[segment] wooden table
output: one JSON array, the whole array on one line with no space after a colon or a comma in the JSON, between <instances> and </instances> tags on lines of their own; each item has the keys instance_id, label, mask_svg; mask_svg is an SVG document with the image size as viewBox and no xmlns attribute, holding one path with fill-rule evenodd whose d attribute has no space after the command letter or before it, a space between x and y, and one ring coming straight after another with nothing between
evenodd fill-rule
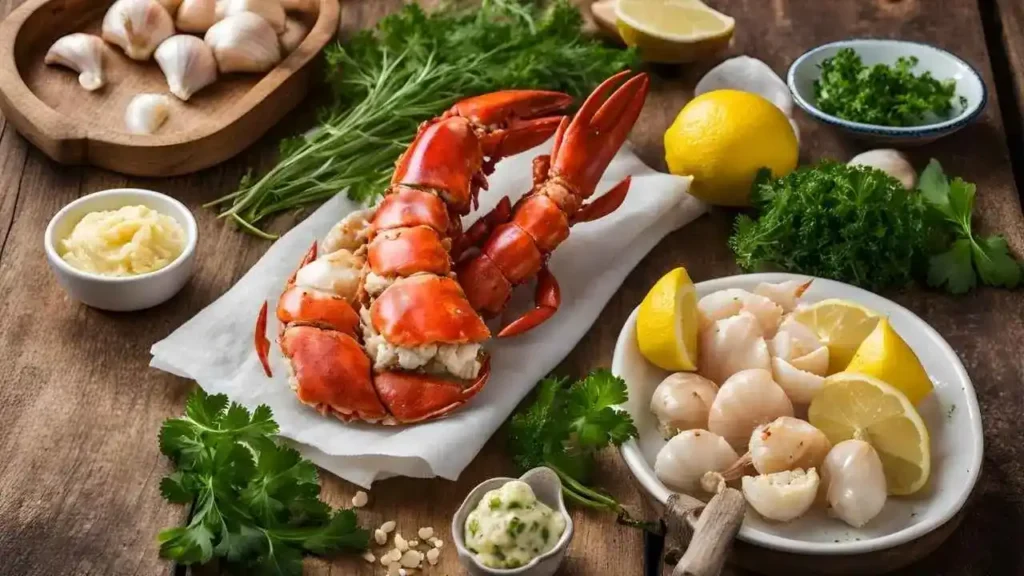
<instances>
[{"instance_id":1,"label":"wooden table","mask_svg":"<svg viewBox=\"0 0 1024 576\"><path fill-rule=\"evenodd\" d=\"M174 568L158 557L155 536L159 529L183 522L185 508L163 502L156 486L170 466L157 447L156 434L163 419L179 414L193 383L147 368L150 347L231 286L264 252L268 244L225 226L200 204L231 190L249 166L269 167L278 137L299 129L292 120L235 160L196 175L159 181L124 177L94 169L55 165L31 147L0 117L0 410L0 573L23 575L92 574L168 574ZM1018 1L891 0L824 2L815 0L720 0L711 4L738 19L734 52L760 57L781 74L801 52L824 42L860 35L922 40L953 51L978 68L993 94L982 119L956 136L911 152L919 168L931 155L941 159L948 172L978 183L977 218L983 229L1003 231L1017 254L1024 254L1024 221L1013 173L1024 174L1019 104L1024 100L1024 14ZM930 322L956 348L976 386L984 418L986 454L982 477L960 527L940 550L901 574L1024 574L1024 446L1020 438L1024 395L1024 299L1019 292L983 289L961 299L919 290L886 293ZM69 301L46 267L41 238L48 219L63 205L88 192L121 186L141 186L169 192L193 208L201 228L198 267L189 286L171 302L141 314L107 314ZM561 369L574 375L609 364L613 343L626 317L655 279L674 266L685 265L696 281L738 273L725 243L734 214L717 210L665 239L635 270ZM457 481L394 479L376 484L360 520L371 527L393 518L407 535L427 524L446 535L450 516L468 489L484 478L513 471L497 435ZM577 534L563 575L640 575L641 534L600 515L576 511ZM653 92L632 137L645 161L662 169L661 135L708 65L656 70ZM805 162L824 157L846 159L862 148L800 115ZM604 455L602 485L628 505L641 506L641 497L615 453ZM346 32L371 24L401 0L345 0L341 19ZM380 574L357 558L307 562L309 574ZM334 506L346 504L356 488L325 474L323 496ZM462 573L450 545L429 574ZM3 0L0 14L7 14L20 0Z\"/></svg>"}]
</instances>

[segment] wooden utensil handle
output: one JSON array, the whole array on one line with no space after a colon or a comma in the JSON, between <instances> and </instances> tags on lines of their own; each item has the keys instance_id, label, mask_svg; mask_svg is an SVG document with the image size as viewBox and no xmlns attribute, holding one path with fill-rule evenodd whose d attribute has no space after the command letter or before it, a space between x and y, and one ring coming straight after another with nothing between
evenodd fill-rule
<instances>
[{"instance_id":1,"label":"wooden utensil handle","mask_svg":"<svg viewBox=\"0 0 1024 576\"><path fill-rule=\"evenodd\" d=\"M672 572L672 576L719 576L724 565L727 554L742 522L746 505L742 494L736 489L726 488L712 498L700 514L691 539L686 551Z\"/></svg>"}]
</instances>

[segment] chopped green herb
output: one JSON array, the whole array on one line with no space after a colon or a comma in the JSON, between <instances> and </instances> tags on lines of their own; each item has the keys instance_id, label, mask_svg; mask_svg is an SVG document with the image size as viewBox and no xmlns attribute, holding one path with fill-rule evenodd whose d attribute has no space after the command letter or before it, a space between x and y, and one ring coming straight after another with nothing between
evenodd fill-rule
<instances>
[{"instance_id":1,"label":"chopped green herb","mask_svg":"<svg viewBox=\"0 0 1024 576\"><path fill-rule=\"evenodd\" d=\"M476 536L479 531L479 523L475 518L469 522L468 527L471 535Z\"/></svg>"},{"instance_id":2,"label":"chopped green herb","mask_svg":"<svg viewBox=\"0 0 1024 576\"><path fill-rule=\"evenodd\" d=\"M543 541L546 542L549 540L550 536L550 532L549 528L545 527L541 530L541 536Z\"/></svg>"},{"instance_id":3,"label":"chopped green herb","mask_svg":"<svg viewBox=\"0 0 1024 576\"><path fill-rule=\"evenodd\" d=\"M489 506L491 510L495 510L501 507L501 499L498 497L493 497L489 502Z\"/></svg>"}]
</instances>

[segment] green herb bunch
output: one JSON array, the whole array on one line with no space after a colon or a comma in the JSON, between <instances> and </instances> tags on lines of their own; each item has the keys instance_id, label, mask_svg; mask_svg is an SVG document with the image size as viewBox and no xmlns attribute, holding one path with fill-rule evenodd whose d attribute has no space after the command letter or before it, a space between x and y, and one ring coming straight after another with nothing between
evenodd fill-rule
<instances>
[{"instance_id":1,"label":"green herb bunch","mask_svg":"<svg viewBox=\"0 0 1024 576\"><path fill-rule=\"evenodd\" d=\"M237 191L211 203L225 208L221 216L231 217L247 231L269 237L255 226L270 215L324 201L345 189L351 199L369 203L385 190L396 160L411 142L420 123L444 112L460 98L502 89L537 88L563 91L580 98L607 77L636 63L635 53L609 46L583 32L580 11L566 0L555 0L543 6L531 0L484 0L480 6L468 9L452 5L428 14L414 3L383 19L374 29L361 32L346 44L336 44L326 49L327 79L333 91L332 101L319 112L319 125L306 134L281 142L278 164L261 177L246 176Z\"/></svg>"},{"instance_id":2,"label":"green herb bunch","mask_svg":"<svg viewBox=\"0 0 1024 576\"><path fill-rule=\"evenodd\" d=\"M158 536L161 556L183 564L206 563L217 557L228 571L245 574L302 575L302 554L326 554L339 551L360 551L368 547L369 531L358 528L355 514L350 510L333 511L319 499L319 487L316 467L292 448L277 444L272 437L278 430L269 408L261 405L251 413L237 403L229 405L225 395L208 395L199 389L187 399L184 417L166 420L160 433L160 449L175 463L176 471L161 480L160 491L167 501L193 505L191 518L186 525L164 530Z\"/></svg>"},{"instance_id":3,"label":"green herb bunch","mask_svg":"<svg viewBox=\"0 0 1024 576\"><path fill-rule=\"evenodd\" d=\"M893 66L878 64L869 67L863 64L859 55L852 48L844 48L820 64L820 78L814 82L815 105L824 112L851 121L883 126L910 126L922 123L929 113L942 117L948 117L953 109L952 101L955 92L956 80L938 81L928 71L916 76L912 71L918 63L917 57L900 57ZM960 97L960 107L965 107L965 99Z\"/></svg>"}]
</instances>

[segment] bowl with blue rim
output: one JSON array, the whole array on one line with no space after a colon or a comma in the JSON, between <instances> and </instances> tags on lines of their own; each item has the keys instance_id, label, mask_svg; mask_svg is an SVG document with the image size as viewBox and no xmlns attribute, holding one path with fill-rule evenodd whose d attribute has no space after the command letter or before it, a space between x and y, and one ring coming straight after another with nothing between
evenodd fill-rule
<instances>
[{"instance_id":1,"label":"bowl with blue rim","mask_svg":"<svg viewBox=\"0 0 1024 576\"><path fill-rule=\"evenodd\" d=\"M880 39L852 39L825 44L807 51L793 62L787 73L787 83L797 105L813 118L825 124L833 126L861 140L890 145L910 145L927 143L956 132L976 119L985 107L988 99L987 89L980 75L970 64L948 51L929 45L911 41ZM927 72L938 81L955 80L955 88L950 101L951 109L945 114L926 113L915 125L895 126L858 122L825 112L818 105L815 84L820 77L822 64L845 49L852 49L867 68L880 64L894 66L901 57L916 62L910 70L915 76Z\"/></svg>"}]
</instances>

